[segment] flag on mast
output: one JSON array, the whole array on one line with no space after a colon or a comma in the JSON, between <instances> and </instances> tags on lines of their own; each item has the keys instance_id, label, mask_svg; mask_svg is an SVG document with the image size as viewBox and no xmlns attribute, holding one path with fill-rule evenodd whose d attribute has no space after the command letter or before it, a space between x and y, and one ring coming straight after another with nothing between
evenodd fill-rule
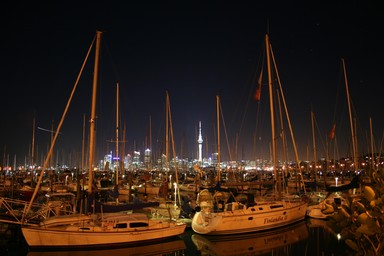
<instances>
[{"instance_id":1,"label":"flag on mast","mask_svg":"<svg viewBox=\"0 0 384 256\"><path fill-rule=\"evenodd\" d=\"M335 136L335 132L336 124L333 124L332 128L329 134L329 139L332 140L333 140Z\"/></svg>"},{"instance_id":2,"label":"flag on mast","mask_svg":"<svg viewBox=\"0 0 384 256\"><path fill-rule=\"evenodd\" d=\"M261 95L261 90L262 80L263 68L260 73L260 75L258 81L258 86L255 93L254 98L256 101L260 101Z\"/></svg>"}]
</instances>

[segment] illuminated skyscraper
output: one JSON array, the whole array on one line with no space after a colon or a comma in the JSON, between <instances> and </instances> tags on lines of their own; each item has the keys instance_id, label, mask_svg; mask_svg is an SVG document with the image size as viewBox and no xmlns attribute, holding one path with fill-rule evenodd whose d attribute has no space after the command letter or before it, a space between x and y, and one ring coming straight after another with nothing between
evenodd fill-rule
<instances>
[{"instance_id":1,"label":"illuminated skyscraper","mask_svg":"<svg viewBox=\"0 0 384 256\"><path fill-rule=\"evenodd\" d=\"M202 162L202 144L203 142L201 130L201 120L199 123L199 131L198 142L197 140L198 144L198 149L199 147L198 156L198 160L201 164Z\"/></svg>"}]
</instances>

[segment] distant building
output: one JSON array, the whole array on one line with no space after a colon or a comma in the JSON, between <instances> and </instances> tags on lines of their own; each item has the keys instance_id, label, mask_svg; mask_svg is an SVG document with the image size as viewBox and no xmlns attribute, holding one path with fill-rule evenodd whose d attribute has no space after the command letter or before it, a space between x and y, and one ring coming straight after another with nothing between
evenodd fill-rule
<instances>
[{"instance_id":1,"label":"distant building","mask_svg":"<svg viewBox=\"0 0 384 256\"><path fill-rule=\"evenodd\" d=\"M203 141L202 137L201 124L201 120L199 123L199 128L198 143L198 160L200 164L201 164L203 160L202 157L202 145Z\"/></svg>"}]
</instances>

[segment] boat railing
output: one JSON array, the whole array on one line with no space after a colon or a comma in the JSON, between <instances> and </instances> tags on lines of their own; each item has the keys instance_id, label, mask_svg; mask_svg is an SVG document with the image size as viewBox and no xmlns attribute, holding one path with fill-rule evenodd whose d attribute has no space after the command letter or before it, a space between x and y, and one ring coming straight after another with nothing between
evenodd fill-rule
<instances>
[{"instance_id":1,"label":"boat railing","mask_svg":"<svg viewBox=\"0 0 384 256\"><path fill-rule=\"evenodd\" d=\"M16 199L1 197L0 200L0 222L18 224L28 224L32 225L37 224L42 220L47 218L60 215L64 215L73 213L72 211L68 211L65 207L51 204L50 203L46 204L32 203L30 206L30 202L25 201ZM30 211L25 212L28 207Z\"/></svg>"}]
</instances>

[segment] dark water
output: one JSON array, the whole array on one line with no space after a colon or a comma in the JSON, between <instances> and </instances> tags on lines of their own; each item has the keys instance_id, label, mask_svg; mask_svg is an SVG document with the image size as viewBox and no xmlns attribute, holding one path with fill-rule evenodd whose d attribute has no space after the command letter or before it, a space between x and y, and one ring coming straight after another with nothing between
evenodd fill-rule
<instances>
[{"instance_id":1,"label":"dark water","mask_svg":"<svg viewBox=\"0 0 384 256\"><path fill-rule=\"evenodd\" d=\"M240 255L307 255L311 256L322 255L351 255L353 253L327 226L325 221L320 220L306 219L308 220L280 229L276 229L271 231L246 234L242 235L220 236L202 236L194 233L189 227L183 235L163 241L150 243L145 245L108 249L72 251L30 251L18 230L3 232L0 235L0 255L5 256L22 256L26 255L31 256L101 256L160 255Z\"/></svg>"}]
</instances>

